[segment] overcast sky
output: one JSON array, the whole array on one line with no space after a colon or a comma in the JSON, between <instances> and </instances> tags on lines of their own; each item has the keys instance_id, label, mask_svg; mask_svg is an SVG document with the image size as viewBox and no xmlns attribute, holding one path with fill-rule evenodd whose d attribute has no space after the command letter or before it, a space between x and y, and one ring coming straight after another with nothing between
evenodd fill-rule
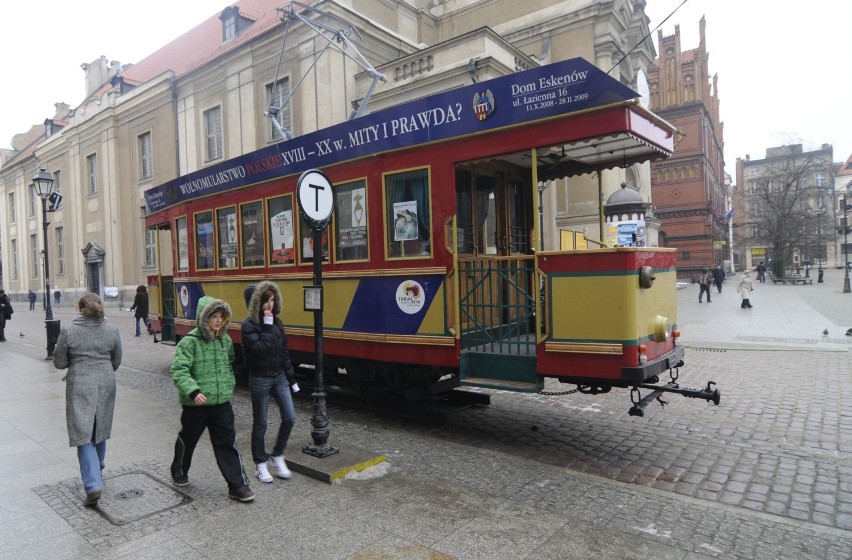
<instances>
[{"instance_id":1,"label":"overcast sky","mask_svg":"<svg viewBox=\"0 0 852 560\"><path fill-rule=\"evenodd\" d=\"M673 35L676 24L680 26L682 50L697 48L700 16L706 17L706 37L711 75L718 74L721 119L724 123L726 170L733 175L736 157L764 158L766 147L795 143L814 149L824 143L833 144L835 161L844 161L852 152L852 119L849 106L852 99L852 73L848 68L852 54L852 34L848 33L852 14L852 0L810 0L806 2L780 2L776 0L688 0L660 28L665 35ZM46 0L5 3L0 38L4 76L9 77L0 89L0 148L11 147L11 137L53 116L54 103L62 101L74 107L82 102L85 91L82 63L94 61L102 55L125 64L137 61L233 2L225 0L148 0L138 3L97 0L74 2ZM646 0L652 31L684 0ZM656 46L657 31L651 38Z\"/></svg>"}]
</instances>

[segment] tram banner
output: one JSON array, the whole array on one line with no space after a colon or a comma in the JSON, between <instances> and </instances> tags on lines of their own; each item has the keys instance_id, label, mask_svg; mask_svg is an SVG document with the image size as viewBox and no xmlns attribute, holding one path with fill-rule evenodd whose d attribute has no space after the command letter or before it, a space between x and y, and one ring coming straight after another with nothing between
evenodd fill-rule
<instances>
[{"instance_id":1,"label":"tram banner","mask_svg":"<svg viewBox=\"0 0 852 560\"><path fill-rule=\"evenodd\" d=\"M186 175L146 191L145 198L148 212L155 212L194 198L216 194L240 187L391 150L509 127L637 98L639 94L582 58L574 58L436 94L379 111L258 150Z\"/></svg>"}]
</instances>

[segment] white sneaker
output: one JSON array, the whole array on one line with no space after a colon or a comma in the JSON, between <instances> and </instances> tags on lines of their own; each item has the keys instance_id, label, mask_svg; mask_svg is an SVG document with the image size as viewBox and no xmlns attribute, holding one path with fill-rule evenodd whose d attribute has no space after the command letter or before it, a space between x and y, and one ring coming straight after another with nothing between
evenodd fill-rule
<instances>
[{"instance_id":1,"label":"white sneaker","mask_svg":"<svg viewBox=\"0 0 852 560\"><path fill-rule=\"evenodd\" d=\"M261 482L266 483L273 483L273 478L270 474L266 462L256 464L257 470L257 477Z\"/></svg>"},{"instance_id":2,"label":"white sneaker","mask_svg":"<svg viewBox=\"0 0 852 560\"><path fill-rule=\"evenodd\" d=\"M269 459L271 461L273 470L279 478L286 479L291 479L291 472L288 468L285 462L283 454L280 456L270 456Z\"/></svg>"}]
</instances>

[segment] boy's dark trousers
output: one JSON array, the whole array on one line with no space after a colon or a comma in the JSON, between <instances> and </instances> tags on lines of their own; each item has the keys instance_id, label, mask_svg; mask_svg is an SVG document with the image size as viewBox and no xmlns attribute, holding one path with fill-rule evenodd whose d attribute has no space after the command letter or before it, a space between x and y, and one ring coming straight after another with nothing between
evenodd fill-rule
<instances>
[{"instance_id":1,"label":"boy's dark trousers","mask_svg":"<svg viewBox=\"0 0 852 560\"><path fill-rule=\"evenodd\" d=\"M710 285L702 284L700 284L699 302L701 302L702 298L706 291L706 293L708 302L711 302L710 295Z\"/></svg>"},{"instance_id":2,"label":"boy's dark trousers","mask_svg":"<svg viewBox=\"0 0 852 560\"><path fill-rule=\"evenodd\" d=\"M173 477L177 478L188 475L194 450L203 432L207 429L219 468L229 487L235 489L249 484L243 466L240 454L236 447L236 434L234 426L234 415L231 402L217 405L203 406L184 406L181 418L181 427L175 445L175 453L171 469Z\"/></svg>"}]
</instances>

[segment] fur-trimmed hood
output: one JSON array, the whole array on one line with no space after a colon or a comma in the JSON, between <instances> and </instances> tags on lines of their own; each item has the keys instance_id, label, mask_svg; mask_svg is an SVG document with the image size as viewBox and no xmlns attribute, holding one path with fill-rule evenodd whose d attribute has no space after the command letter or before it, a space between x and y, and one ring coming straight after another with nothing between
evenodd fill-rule
<instances>
[{"instance_id":1,"label":"fur-trimmed hood","mask_svg":"<svg viewBox=\"0 0 852 560\"><path fill-rule=\"evenodd\" d=\"M210 341L217 337L215 333L209 329L208 320L211 315L218 311L222 311L224 316L223 324L219 334L226 333L232 317L232 312L228 303L223 300L214 298L211 296L204 296L199 301L197 307L197 314L196 321L199 334L206 340Z\"/></svg>"},{"instance_id":2,"label":"fur-trimmed hood","mask_svg":"<svg viewBox=\"0 0 852 560\"><path fill-rule=\"evenodd\" d=\"M267 290L271 290L274 294L275 299L272 311L274 316L279 316L282 309L282 301L280 291L275 283L270 281L262 281L254 286L249 297L249 291L252 287L246 288L248 314L248 318L253 322L257 324L263 324L261 309L261 300L262 296Z\"/></svg>"}]
</instances>

